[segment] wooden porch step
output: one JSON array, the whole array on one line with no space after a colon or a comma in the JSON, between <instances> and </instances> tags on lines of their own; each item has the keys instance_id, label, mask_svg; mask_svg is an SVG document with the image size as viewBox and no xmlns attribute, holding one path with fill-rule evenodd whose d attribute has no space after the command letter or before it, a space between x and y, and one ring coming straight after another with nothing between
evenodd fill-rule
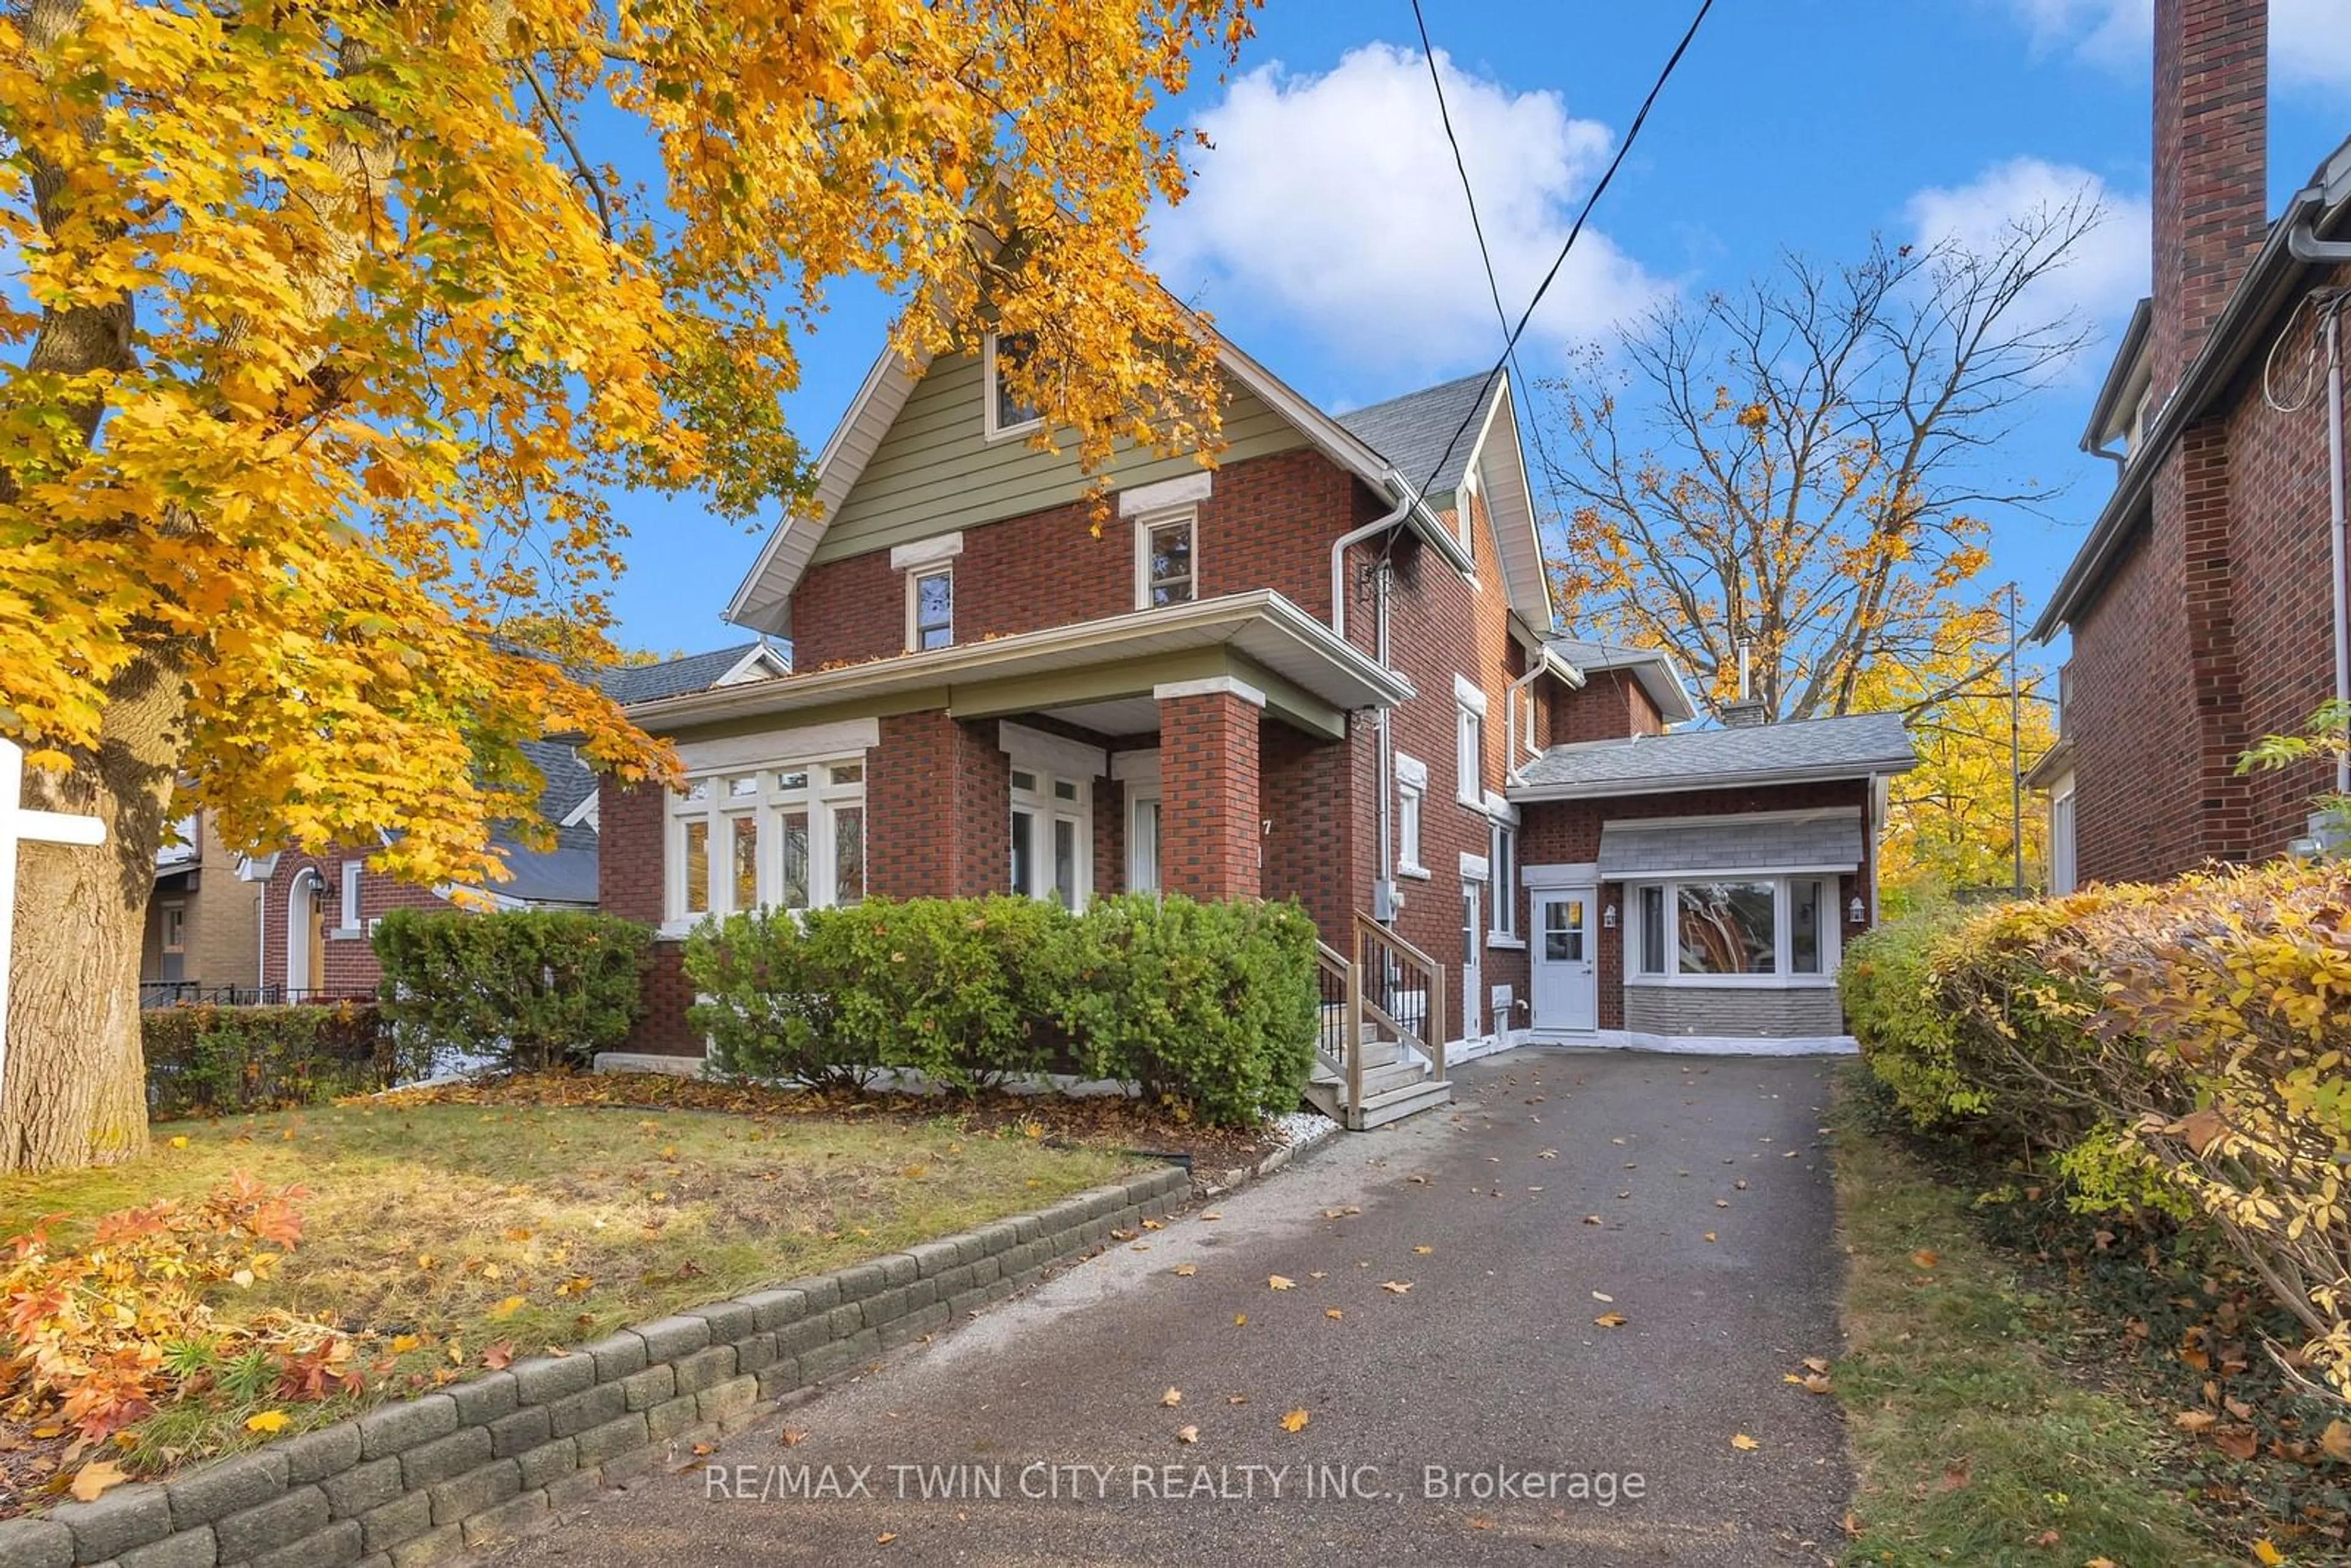
<instances>
[{"instance_id":1,"label":"wooden porch step","mask_svg":"<svg viewBox=\"0 0 2351 1568\"><path fill-rule=\"evenodd\" d=\"M1365 1093L1360 1129L1367 1131L1424 1111L1452 1103L1453 1094L1449 1081L1423 1079L1406 1087L1394 1089L1380 1094Z\"/></svg>"}]
</instances>

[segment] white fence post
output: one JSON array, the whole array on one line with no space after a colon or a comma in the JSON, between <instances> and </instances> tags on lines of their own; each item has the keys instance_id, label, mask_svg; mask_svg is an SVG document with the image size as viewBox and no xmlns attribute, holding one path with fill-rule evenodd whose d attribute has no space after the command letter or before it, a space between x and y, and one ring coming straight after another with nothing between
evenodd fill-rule
<instances>
[{"instance_id":1,"label":"white fence post","mask_svg":"<svg viewBox=\"0 0 2351 1568\"><path fill-rule=\"evenodd\" d=\"M22 840L86 846L101 844L105 831L102 821L93 816L23 810L22 801L23 751L16 743L0 737L0 1082L5 1082L11 946L18 846Z\"/></svg>"}]
</instances>

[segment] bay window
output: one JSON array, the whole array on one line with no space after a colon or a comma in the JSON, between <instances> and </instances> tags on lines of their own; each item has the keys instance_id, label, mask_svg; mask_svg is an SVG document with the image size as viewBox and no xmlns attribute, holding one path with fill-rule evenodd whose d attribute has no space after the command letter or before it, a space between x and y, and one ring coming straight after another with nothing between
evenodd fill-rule
<instances>
[{"instance_id":1,"label":"bay window","mask_svg":"<svg viewBox=\"0 0 2351 1568\"><path fill-rule=\"evenodd\" d=\"M755 911L856 904L863 900L865 884L863 763L858 758L840 758L828 760L744 766L690 779L684 789L670 797L664 928L677 932L706 916Z\"/></svg>"},{"instance_id":2,"label":"bay window","mask_svg":"<svg viewBox=\"0 0 2351 1568\"><path fill-rule=\"evenodd\" d=\"M1635 978L1648 982L1706 985L1796 985L1823 983L1836 967L1837 926L1833 915L1838 883L1834 873L1811 874L1700 878L1640 884L1628 889L1627 901L1635 915L1628 965Z\"/></svg>"}]
</instances>

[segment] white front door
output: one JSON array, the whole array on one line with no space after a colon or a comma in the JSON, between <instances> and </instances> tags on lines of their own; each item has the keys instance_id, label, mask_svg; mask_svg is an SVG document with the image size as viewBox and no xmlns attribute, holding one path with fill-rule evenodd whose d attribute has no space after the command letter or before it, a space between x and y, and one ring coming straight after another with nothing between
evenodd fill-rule
<instances>
[{"instance_id":1,"label":"white front door","mask_svg":"<svg viewBox=\"0 0 2351 1568\"><path fill-rule=\"evenodd\" d=\"M1587 887L1537 891L1532 897L1535 936L1532 976L1532 1024L1539 1030L1588 1031L1597 1028L1597 978L1591 921L1594 890Z\"/></svg>"},{"instance_id":2,"label":"white front door","mask_svg":"<svg viewBox=\"0 0 2351 1568\"><path fill-rule=\"evenodd\" d=\"M1484 1038L1484 994L1481 971L1481 955L1484 938L1483 904L1484 886L1479 883L1463 883L1463 955L1460 988L1461 991L1462 1041L1474 1044Z\"/></svg>"}]
</instances>

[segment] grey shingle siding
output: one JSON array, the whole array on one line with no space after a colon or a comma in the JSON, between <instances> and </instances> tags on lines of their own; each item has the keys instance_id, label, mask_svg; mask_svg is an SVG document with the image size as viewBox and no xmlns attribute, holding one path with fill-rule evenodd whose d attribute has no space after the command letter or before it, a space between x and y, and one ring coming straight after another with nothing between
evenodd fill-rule
<instances>
[{"instance_id":1,"label":"grey shingle siding","mask_svg":"<svg viewBox=\"0 0 2351 1568\"><path fill-rule=\"evenodd\" d=\"M1655 874L1766 867L1858 868L1864 852L1861 816L1857 810L1834 817L1765 820L1730 818L1718 823L1664 825L1613 821L1603 824L1597 858L1599 874L1609 881Z\"/></svg>"}]
</instances>

